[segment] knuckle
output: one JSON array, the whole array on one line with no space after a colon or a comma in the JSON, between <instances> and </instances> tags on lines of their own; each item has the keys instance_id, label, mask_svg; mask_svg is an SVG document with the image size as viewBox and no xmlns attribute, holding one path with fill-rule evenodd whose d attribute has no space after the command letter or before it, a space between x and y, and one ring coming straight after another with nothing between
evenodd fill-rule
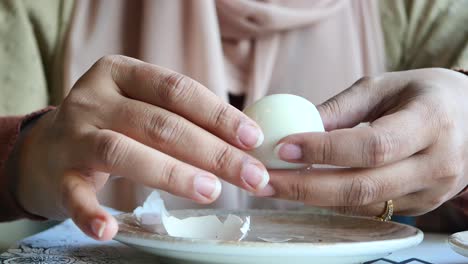
<instances>
[{"instance_id":1,"label":"knuckle","mask_svg":"<svg viewBox=\"0 0 468 264\"><path fill-rule=\"evenodd\" d=\"M456 131L455 129L456 125L454 120L452 117L452 115L443 109L435 109L434 112L438 115L435 115L439 117L437 118L439 131Z\"/></svg>"},{"instance_id":2,"label":"knuckle","mask_svg":"<svg viewBox=\"0 0 468 264\"><path fill-rule=\"evenodd\" d=\"M216 129L225 127L226 125L230 123L230 120L234 115L231 114L231 106L223 103L219 103L215 108L213 112L213 117L212 117L214 128Z\"/></svg>"},{"instance_id":3,"label":"knuckle","mask_svg":"<svg viewBox=\"0 0 468 264\"><path fill-rule=\"evenodd\" d=\"M348 184L344 184L339 193L340 198L338 200L341 205L362 206L368 205L375 201L376 197L378 197L380 192L381 192L375 183L368 177L354 177Z\"/></svg>"},{"instance_id":4,"label":"knuckle","mask_svg":"<svg viewBox=\"0 0 468 264\"><path fill-rule=\"evenodd\" d=\"M119 62L125 60L126 57L122 55L112 54L110 55L106 55L100 58L96 63L97 65L108 66L109 66L115 63L115 62Z\"/></svg>"},{"instance_id":5,"label":"knuckle","mask_svg":"<svg viewBox=\"0 0 468 264\"><path fill-rule=\"evenodd\" d=\"M226 144L222 144L224 145L219 147L215 149L217 149L212 156L213 156L210 168L214 171L216 172L223 171L230 167L231 162L233 159L233 155L234 155L232 147Z\"/></svg>"},{"instance_id":6,"label":"knuckle","mask_svg":"<svg viewBox=\"0 0 468 264\"><path fill-rule=\"evenodd\" d=\"M342 113L351 106L348 104L353 103L344 99L350 96L360 96L364 93L370 94L370 90L374 89L375 84L377 77L364 76L359 79L349 88L345 90L340 94L329 99L319 106L326 112L329 113Z\"/></svg>"},{"instance_id":7,"label":"knuckle","mask_svg":"<svg viewBox=\"0 0 468 264\"><path fill-rule=\"evenodd\" d=\"M96 151L99 161L107 167L107 169L111 170L118 164L124 161L128 147L128 146L123 137L115 133L107 133L104 131L102 131L96 140Z\"/></svg>"},{"instance_id":8,"label":"knuckle","mask_svg":"<svg viewBox=\"0 0 468 264\"><path fill-rule=\"evenodd\" d=\"M458 160L459 159L446 159L440 163L437 170L436 175L436 179L440 180L449 181L456 181L457 177L462 174L463 166L463 162Z\"/></svg>"},{"instance_id":9,"label":"knuckle","mask_svg":"<svg viewBox=\"0 0 468 264\"><path fill-rule=\"evenodd\" d=\"M190 98L194 93L196 88L196 84L193 80L188 77L178 73L170 73L165 76L157 78L163 78L160 80L156 80L153 86L157 95L158 96L165 100L167 104L173 105L182 103L190 99Z\"/></svg>"},{"instance_id":10,"label":"knuckle","mask_svg":"<svg viewBox=\"0 0 468 264\"><path fill-rule=\"evenodd\" d=\"M426 203L427 204L426 208L426 211L430 211L434 210L442 205L446 200L444 196L433 196L435 197L431 197Z\"/></svg>"},{"instance_id":11,"label":"knuckle","mask_svg":"<svg viewBox=\"0 0 468 264\"><path fill-rule=\"evenodd\" d=\"M411 102L411 106L415 109L419 110L421 117L427 120L428 124L438 129L438 135L440 135L440 132L449 133L452 131L456 131L456 123L453 117L453 111L450 107L450 105L447 105L441 102L441 98L440 97L445 95L437 94L437 97L425 96L422 97L421 100L415 100ZM418 86L422 86L421 90L428 87L434 87L434 85L430 83L423 83ZM453 99L450 98L445 98L449 101ZM434 90L438 88L434 88Z\"/></svg>"},{"instance_id":12,"label":"knuckle","mask_svg":"<svg viewBox=\"0 0 468 264\"><path fill-rule=\"evenodd\" d=\"M72 89L68 95L64 100L61 106L61 108L66 108L70 106L81 105L86 105L88 100L87 97L83 96L81 91L80 91L77 89Z\"/></svg>"},{"instance_id":13,"label":"knuckle","mask_svg":"<svg viewBox=\"0 0 468 264\"><path fill-rule=\"evenodd\" d=\"M151 115L147 124L145 127L145 133L151 141L156 142L162 145L170 145L174 143L178 142L181 136L184 132L184 126L181 118L171 114L154 114Z\"/></svg>"},{"instance_id":14,"label":"knuckle","mask_svg":"<svg viewBox=\"0 0 468 264\"><path fill-rule=\"evenodd\" d=\"M288 185L288 191L289 199L295 201L306 202L311 200L312 195L311 191L306 184L299 182L293 182Z\"/></svg>"},{"instance_id":15,"label":"knuckle","mask_svg":"<svg viewBox=\"0 0 468 264\"><path fill-rule=\"evenodd\" d=\"M119 67L120 63L125 59L125 57L121 55L106 55L102 57L95 63L95 67L102 69L107 70L111 72L115 71L115 69Z\"/></svg>"},{"instance_id":16,"label":"knuckle","mask_svg":"<svg viewBox=\"0 0 468 264\"><path fill-rule=\"evenodd\" d=\"M364 155L363 159L366 163L365 165L372 167L376 167L381 166L391 160L392 154L394 150L398 148L397 143L393 136L387 133L374 133L368 140L364 142L364 148L363 155Z\"/></svg>"},{"instance_id":17,"label":"knuckle","mask_svg":"<svg viewBox=\"0 0 468 264\"><path fill-rule=\"evenodd\" d=\"M325 111L327 113L333 113L338 114L342 113L342 103L338 98L338 96L334 96L323 103L321 106Z\"/></svg>"},{"instance_id":18,"label":"knuckle","mask_svg":"<svg viewBox=\"0 0 468 264\"><path fill-rule=\"evenodd\" d=\"M364 89L369 91L372 90L375 82L375 77L368 76L364 76L357 80L353 86L354 87L361 87Z\"/></svg>"},{"instance_id":19,"label":"knuckle","mask_svg":"<svg viewBox=\"0 0 468 264\"><path fill-rule=\"evenodd\" d=\"M325 136L323 141L322 142L322 147L321 145L322 152L320 156L321 160L320 159L319 163L326 163L332 160L333 156L333 146L332 141L330 136Z\"/></svg>"},{"instance_id":20,"label":"knuckle","mask_svg":"<svg viewBox=\"0 0 468 264\"><path fill-rule=\"evenodd\" d=\"M439 117L439 127L438 131L439 131L438 137L441 135L440 131L449 131L448 133L459 130L456 127L455 121L450 117L448 115L450 114L441 114L441 117Z\"/></svg>"},{"instance_id":21,"label":"knuckle","mask_svg":"<svg viewBox=\"0 0 468 264\"><path fill-rule=\"evenodd\" d=\"M62 113L69 114L74 113L78 111L82 112L89 111L97 106L97 101L94 96L90 96L87 92L76 89L72 89L69 94L62 103L59 108Z\"/></svg>"},{"instance_id":22,"label":"knuckle","mask_svg":"<svg viewBox=\"0 0 468 264\"><path fill-rule=\"evenodd\" d=\"M457 174L455 174L451 176L446 176L442 178L438 179L438 181L436 181L436 183L439 187L440 189L444 188L442 189L448 190L446 191L452 190L458 186L459 186L460 182L459 175Z\"/></svg>"},{"instance_id":23,"label":"knuckle","mask_svg":"<svg viewBox=\"0 0 468 264\"><path fill-rule=\"evenodd\" d=\"M177 179L177 166L178 165L173 162L166 162L163 166L161 175L156 179L155 186L159 187L160 188L164 188L168 190L172 189L179 185Z\"/></svg>"}]
</instances>

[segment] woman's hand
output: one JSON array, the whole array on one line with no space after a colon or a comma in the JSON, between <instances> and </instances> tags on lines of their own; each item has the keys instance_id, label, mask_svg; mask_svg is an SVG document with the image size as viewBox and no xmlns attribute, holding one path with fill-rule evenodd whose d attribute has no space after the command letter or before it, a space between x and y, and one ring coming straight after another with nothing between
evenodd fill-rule
<instances>
[{"instance_id":1,"label":"woman's hand","mask_svg":"<svg viewBox=\"0 0 468 264\"><path fill-rule=\"evenodd\" d=\"M279 155L283 160L303 163L336 165L349 168L317 169L305 170L301 172L275 171L270 173L271 183L276 191L276 197L300 201L317 206L329 207L341 213L372 216L380 215L383 211L385 201L393 199L396 214L405 215L418 215L431 211L456 195L468 185L468 78L460 73L443 69L422 69L412 71L388 73L375 77L363 78L346 90L318 107L327 132L297 134L282 139ZM354 127L362 122L371 122L367 125Z\"/></svg>"},{"instance_id":2,"label":"woman's hand","mask_svg":"<svg viewBox=\"0 0 468 264\"><path fill-rule=\"evenodd\" d=\"M219 196L221 189L219 177L233 184L260 195L267 194L270 187L263 190L269 179L266 169L260 162L244 153L241 149L250 149L261 144L264 136L258 126L241 112L229 105L198 83L180 74L133 59L121 56L109 56L100 60L77 82L68 96L58 108L42 116L26 134L18 152L18 182L16 192L17 199L28 212L51 219L61 219L69 217L89 236L102 240L112 239L118 229L115 219L102 209L97 201L96 194L108 180L110 174L122 176L137 182L203 203L213 202ZM121 199L125 199L124 192Z\"/></svg>"}]
</instances>

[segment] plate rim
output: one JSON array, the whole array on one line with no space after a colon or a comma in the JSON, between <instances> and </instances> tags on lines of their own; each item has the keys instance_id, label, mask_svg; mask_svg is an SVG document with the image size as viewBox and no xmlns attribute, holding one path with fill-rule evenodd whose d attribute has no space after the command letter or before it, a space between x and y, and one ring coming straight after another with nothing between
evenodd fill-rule
<instances>
[{"instance_id":1,"label":"plate rim","mask_svg":"<svg viewBox=\"0 0 468 264\"><path fill-rule=\"evenodd\" d=\"M462 231L453 234L448 238L448 242L451 247L459 250L463 250L464 253L467 253L468 251L468 244L464 243L461 243L457 237L458 234L464 233L468 234L468 231ZM468 254L462 254L462 255L467 256L468 256ZM454 250L458 252L458 251L454 249Z\"/></svg>"},{"instance_id":2,"label":"plate rim","mask_svg":"<svg viewBox=\"0 0 468 264\"><path fill-rule=\"evenodd\" d=\"M227 241L170 237L164 235L152 234L152 238L145 238L123 234L118 232L114 239L130 246L148 247L157 250L175 250L190 253L219 254L216 250L226 249L234 255L255 256L292 256L298 254L305 256L345 256L368 255L369 253L365 249L373 247L372 254L387 254L394 251L415 246L422 242L424 235L422 231L415 227L393 222L390 224L403 226L412 228L416 232L406 237L375 241L353 242L335 242L331 243L315 242L274 243L261 241ZM216 209L203 209L197 211L233 213L238 212L248 213L249 212L262 212L266 213L270 212L292 214L327 215L322 213L316 213L305 211L296 211L260 209L238 210ZM357 218L369 221L379 221L365 217L361 217L337 215L330 215L339 217L352 218ZM195 211L192 209L186 209L182 210L174 210L170 212L180 212ZM132 215L132 213L125 213L117 216ZM357 243L359 245L361 250L356 250ZM146 245L150 242L151 246Z\"/></svg>"}]
</instances>

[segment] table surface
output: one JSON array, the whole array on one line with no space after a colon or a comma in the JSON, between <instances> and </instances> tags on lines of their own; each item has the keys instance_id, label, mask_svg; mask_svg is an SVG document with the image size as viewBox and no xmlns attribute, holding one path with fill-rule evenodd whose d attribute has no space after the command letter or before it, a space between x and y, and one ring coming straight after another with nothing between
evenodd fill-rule
<instances>
[{"instance_id":1,"label":"table surface","mask_svg":"<svg viewBox=\"0 0 468 264\"><path fill-rule=\"evenodd\" d=\"M85 263L97 264L112 263L159 263L157 257L141 252L115 241L103 242L98 242L89 238L82 233L71 220L67 220L59 225L23 240L0 255L0 263L53 263L51 264L74 263L78 264ZM440 234L425 234L425 239L419 246L404 250L399 251L389 256L385 259L373 261L368 263L386 264L384 263L404 263L415 264L419 263L456 264L468 263L468 259L452 251L447 243L448 235Z\"/></svg>"}]
</instances>

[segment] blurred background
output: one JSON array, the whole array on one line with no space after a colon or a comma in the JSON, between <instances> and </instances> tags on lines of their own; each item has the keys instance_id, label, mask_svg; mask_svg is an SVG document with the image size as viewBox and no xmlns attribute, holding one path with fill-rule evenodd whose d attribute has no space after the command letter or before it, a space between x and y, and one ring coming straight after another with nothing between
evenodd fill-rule
<instances>
[{"instance_id":1,"label":"blurred background","mask_svg":"<svg viewBox=\"0 0 468 264\"><path fill-rule=\"evenodd\" d=\"M36 222L28 220L21 220L8 223L0 223L0 252L4 252L7 249L13 244L21 239L39 232L51 227L57 223L55 222Z\"/></svg>"}]
</instances>

